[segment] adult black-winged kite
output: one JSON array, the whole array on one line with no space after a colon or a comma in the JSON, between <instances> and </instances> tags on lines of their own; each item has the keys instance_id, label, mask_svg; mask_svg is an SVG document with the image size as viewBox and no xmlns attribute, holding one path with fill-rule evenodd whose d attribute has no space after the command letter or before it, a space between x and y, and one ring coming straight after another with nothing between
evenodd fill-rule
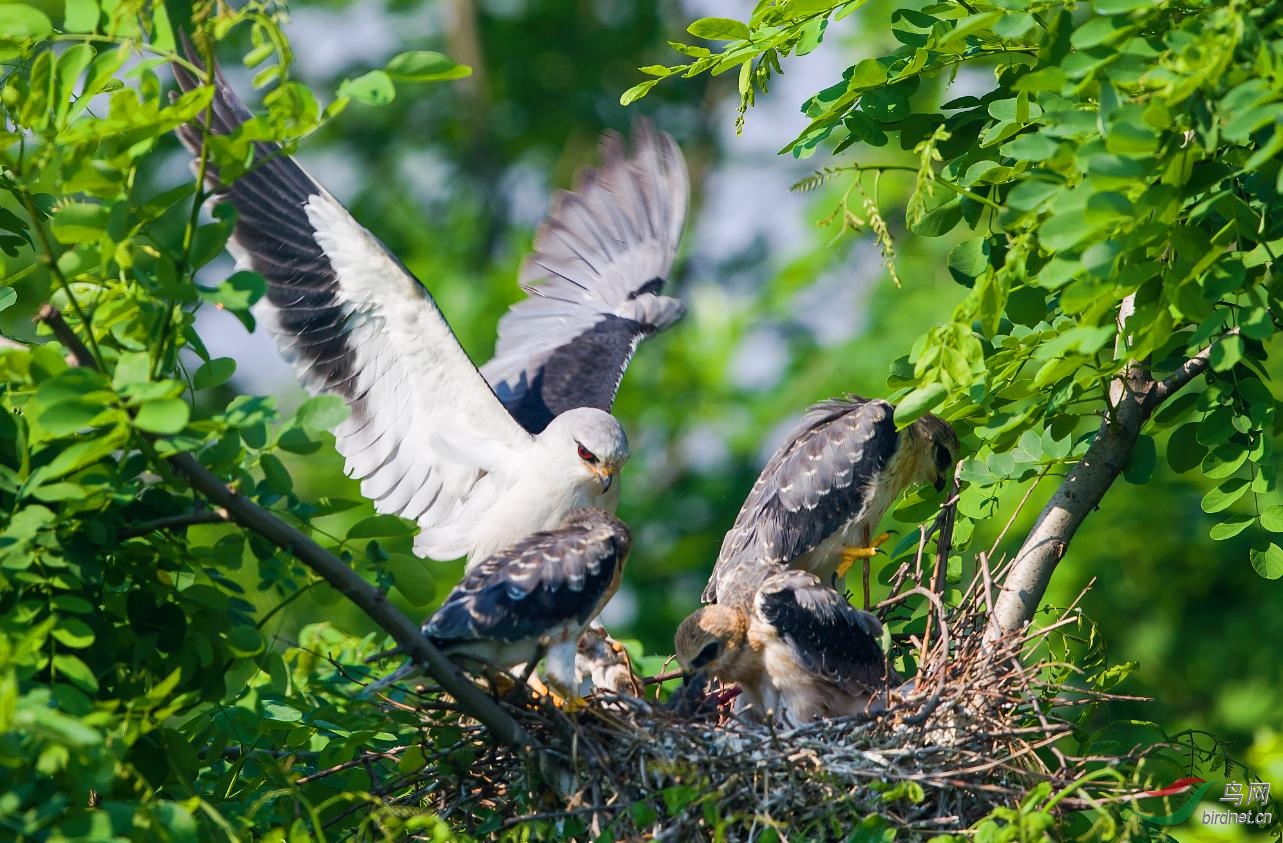
<instances>
[{"instance_id":1,"label":"adult black-winged kite","mask_svg":"<svg viewBox=\"0 0 1283 843\"><path fill-rule=\"evenodd\" d=\"M680 240L688 203L688 181L682 156L672 138L639 120L630 157L617 134L603 138L603 166L582 176L575 190L557 197L520 275L528 295L501 318L495 358L478 372L424 286L278 145L254 142L247 172L224 184L213 167L207 170L207 186L239 213L229 247L240 266L265 277L268 292L255 311L310 392L340 395L351 408L350 417L333 431L348 472L379 510L419 522L415 552L442 561L466 555L471 566L534 531L553 528L576 507L615 509L620 491L613 479L630 455L625 433L609 412L621 377L639 341L680 319L683 305L661 293ZM177 133L189 150L200 150L202 134L232 135L251 115L217 70L210 120L181 126ZM178 86L186 92L202 84L185 67L174 65Z\"/></svg>"}]
</instances>

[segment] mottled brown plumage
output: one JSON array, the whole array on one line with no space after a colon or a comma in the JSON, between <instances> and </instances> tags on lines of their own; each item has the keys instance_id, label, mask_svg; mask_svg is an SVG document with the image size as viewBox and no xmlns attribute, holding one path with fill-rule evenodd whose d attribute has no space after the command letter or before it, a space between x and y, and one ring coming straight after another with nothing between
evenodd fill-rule
<instances>
[{"instance_id":1,"label":"mottled brown plumage","mask_svg":"<svg viewBox=\"0 0 1283 843\"><path fill-rule=\"evenodd\" d=\"M764 467L723 542L715 567L702 599L706 602L747 604L766 577L786 567L810 571L828 583L834 578L844 547L866 547L884 513L904 489L916 482L930 482L940 489L957 457L958 439L947 422L928 414L897 433L893 406L885 401L849 396L814 404Z\"/></svg>"},{"instance_id":2,"label":"mottled brown plumage","mask_svg":"<svg viewBox=\"0 0 1283 843\"><path fill-rule=\"evenodd\" d=\"M779 723L795 725L865 712L874 695L886 685L887 663L878 641L882 626L874 616L850 606L842 596L808 572L786 569L767 578L754 594L751 603L715 604L703 607L680 624L675 641L677 658L690 675L708 674L741 687L736 710L758 719L775 718Z\"/></svg>"}]
</instances>

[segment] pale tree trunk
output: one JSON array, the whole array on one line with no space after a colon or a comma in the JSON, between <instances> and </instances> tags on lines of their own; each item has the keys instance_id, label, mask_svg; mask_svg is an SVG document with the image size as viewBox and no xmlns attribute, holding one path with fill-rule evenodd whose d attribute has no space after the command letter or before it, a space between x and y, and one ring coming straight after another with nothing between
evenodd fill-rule
<instances>
[{"instance_id":1,"label":"pale tree trunk","mask_svg":"<svg viewBox=\"0 0 1283 843\"><path fill-rule=\"evenodd\" d=\"M1084 519L1100 504L1106 492L1125 468L1145 422L1166 400L1208 369L1212 345L1208 346L1163 380L1155 380L1143 365L1130 360L1111 385L1105 417L1083 458L1071 470L1049 500L1018 551L996 598L985 637L991 641L1019 632L1034 617L1055 570ZM1124 345L1123 325L1132 312L1130 296L1120 309L1120 346ZM1224 336L1237 333L1236 327Z\"/></svg>"}]
</instances>

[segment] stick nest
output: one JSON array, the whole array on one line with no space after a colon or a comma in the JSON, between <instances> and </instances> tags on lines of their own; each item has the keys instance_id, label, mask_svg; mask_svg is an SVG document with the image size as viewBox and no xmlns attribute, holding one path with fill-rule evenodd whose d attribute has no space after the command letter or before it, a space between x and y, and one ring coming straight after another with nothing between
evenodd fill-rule
<instances>
[{"instance_id":1,"label":"stick nest","mask_svg":"<svg viewBox=\"0 0 1283 843\"><path fill-rule=\"evenodd\" d=\"M1051 679L1065 676L1065 667L1046 656L1048 636L1081 620L1073 606L1043 628L985 647L983 636L992 581L986 568L956 608L946 609L920 573L920 585L904 590L916 578L900 576L891 599L880 604L885 615L927 607L926 630L893 644L893 650L917 655L918 668L912 689L884 694L885 711L875 717L845 718L787 730L744 722L713 704L674 706L655 697L644 701L620 697L594 700L588 709L569 715L544 703L508 706L512 714L562 770L555 771L497 742L439 697L421 697L416 708L424 722L423 767L399 779L395 804L429 809L459 830L479 835L536 823L530 830L535 838L700 840L705 839L843 839L862 826L870 831L895 827L900 841L965 830L996 809L1015 806L1032 791L1067 792L1056 810L1076 810L1118 797L1114 780L1084 784L1083 776L1102 765L1132 767L1138 757L1075 757L1061 748L1083 708L1115 697Z\"/></svg>"}]
</instances>

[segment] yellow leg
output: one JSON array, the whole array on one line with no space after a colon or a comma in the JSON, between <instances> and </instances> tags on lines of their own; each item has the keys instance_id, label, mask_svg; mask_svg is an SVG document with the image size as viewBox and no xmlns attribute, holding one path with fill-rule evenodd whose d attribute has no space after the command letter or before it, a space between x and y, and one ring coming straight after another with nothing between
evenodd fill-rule
<instances>
[{"instance_id":1,"label":"yellow leg","mask_svg":"<svg viewBox=\"0 0 1283 843\"><path fill-rule=\"evenodd\" d=\"M584 698L577 695L564 696L549 686L543 686L542 696L546 696L555 708L559 709L568 714L579 712L587 708L588 704Z\"/></svg>"},{"instance_id":2,"label":"yellow leg","mask_svg":"<svg viewBox=\"0 0 1283 843\"><path fill-rule=\"evenodd\" d=\"M870 560L879 553L881 545L891 538L891 534L885 532L871 540L868 547L845 547L841 552L841 561L837 569L837 577L844 577L857 560Z\"/></svg>"}]
</instances>

